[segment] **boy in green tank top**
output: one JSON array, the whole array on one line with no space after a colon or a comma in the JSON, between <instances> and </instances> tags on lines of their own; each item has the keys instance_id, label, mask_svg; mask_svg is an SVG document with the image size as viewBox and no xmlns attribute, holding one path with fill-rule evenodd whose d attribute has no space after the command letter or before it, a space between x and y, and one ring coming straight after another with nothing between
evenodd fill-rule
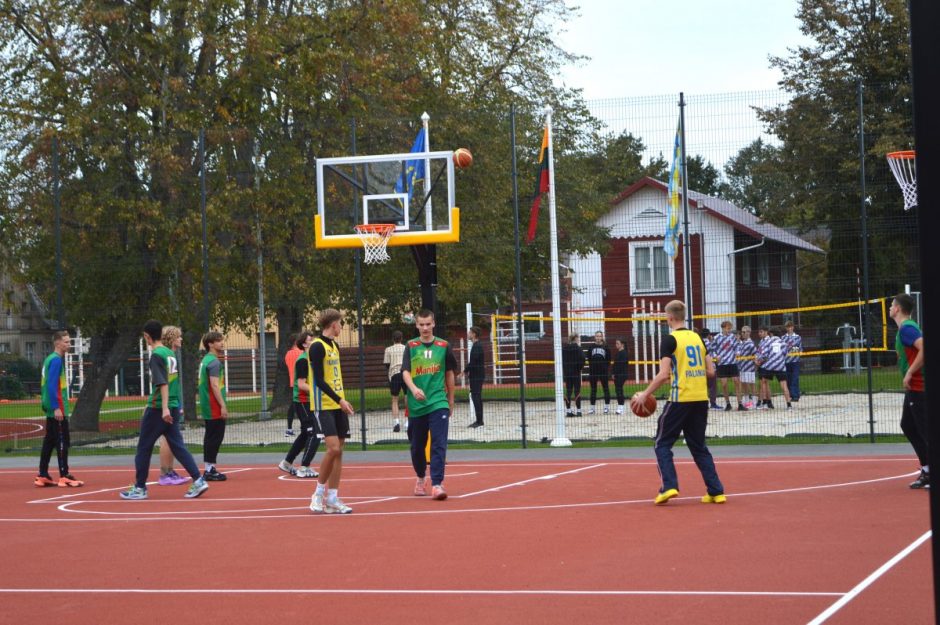
<instances>
[{"instance_id":1,"label":"boy in green tank top","mask_svg":"<svg viewBox=\"0 0 940 625\"><path fill-rule=\"evenodd\" d=\"M53 352L49 354L43 362L41 384L41 405L46 417L45 432L40 456L39 471L33 483L39 487L53 486L68 487L78 487L83 485L82 481L76 479L70 474L68 464L68 450L70 446L69 421L69 397L65 363L65 357L70 347L70 337L68 331L62 330L53 334ZM56 483L47 472L53 449L56 449L60 478Z\"/></svg>"},{"instance_id":2,"label":"boy in green tank top","mask_svg":"<svg viewBox=\"0 0 940 625\"><path fill-rule=\"evenodd\" d=\"M435 320L433 312L424 308L416 315L416 325L420 336L407 342L403 356L401 370L404 383L408 390L407 400L411 443L411 458L417 479L414 491L415 496L426 496L425 476L427 469L425 450L429 433L431 438L431 497L436 500L444 500L448 496L443 486L445 469L449 419L454 407L455 373L457 369L457 362L448 342L434 335Z\"/></svg>"}]
</instances>

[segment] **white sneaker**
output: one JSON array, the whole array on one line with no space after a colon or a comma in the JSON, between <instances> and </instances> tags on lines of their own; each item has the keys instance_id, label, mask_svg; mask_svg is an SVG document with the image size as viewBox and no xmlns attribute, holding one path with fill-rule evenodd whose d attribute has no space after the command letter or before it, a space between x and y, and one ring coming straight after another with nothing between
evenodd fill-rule
<instances>
[{"instance_id":1,"label":"white sneaker","mask_svg":"<svg viewBox=\"0 0 940 625\"><path fill-rule=\"evenodd\" d=\"M605 406L603 410L604 415L605 414L609 414L609 406Z\"/></svg>"},{"instance_id":2,"label":"white sneaker","mask_svg":"<svg viewBox=\"0 0 940 625\"><path fill-rule=\"evenodd\" d=\"M618 404L618 406L616 409L616 414L618 415L622 415L624 411L624 410L623 406L619 406Z\"/></svg>"},{"instance_id":3,"label":"white sneaker","mask_svg":"<svg viewBox=\"0 0 940 625\"><path fill-rule=\"evenodd\" d=\"M295 471L294 475L299 478L317 478L319 475L317 471L310 468L302 466Z\"/></svg>"},{"instance_id":4,"label":"white sneaker","mask_svg":"<svg viewBox=\"0 0 940 625\"><path fill-rule=\"evenodd\" d=\"M588 409L588 414L591 415L595 414L595 409L596 408L592 407Z\"/></svg>"},{"instance_id":5,"label":"white sneaker","mask_svg":"<svg viewBox=\"0 0 940 625\"><path fill-rule=\"evenodd\" d=\"M311 499L310 510L315 513L324 513L324 503L323 494L315 492Z\"/></svg>"},{"instance_id":6,"label":"white sneaker","mask_svg":"<svg viewBox=\"0 0 940 625\"><path fill-rule=\"evenodd\" d=\"M346 505L338 498L331 501L328 499L323 506L323 511L328 514L348 514L352 512L352 508Z\"/></svg>"},{"instance_id":7,"label":"white sneaker","mask_svg":"<svg viewBox=\"0 0 940 625\"><path fill-rule=\"evenodd\" d=\"M296 471L294 467L289 463L285 460L283 460L277 465L278 469L287 473L291 475L295 475Z\"/></svg>"}]
</instances>

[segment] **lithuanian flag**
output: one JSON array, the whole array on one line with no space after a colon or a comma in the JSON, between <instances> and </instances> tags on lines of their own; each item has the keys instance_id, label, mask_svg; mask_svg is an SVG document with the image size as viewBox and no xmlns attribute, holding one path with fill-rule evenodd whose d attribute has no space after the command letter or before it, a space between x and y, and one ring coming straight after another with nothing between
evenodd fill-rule
<instances>
[{"instance_id":1,"label":"lithuanian flag","mask_svg":"<svg viewBox=\"0 0 940 625\"><path fill-rule=\"evenodd\" d=\"M549 137L548 127L546 126L544 130L538 163L538 170L534 198L530 210L530 218L527 237L527 243L531 243L535 237L541 199L543 194L549 190L549 161L548 157Z\"/></svg>"}]
</instances>

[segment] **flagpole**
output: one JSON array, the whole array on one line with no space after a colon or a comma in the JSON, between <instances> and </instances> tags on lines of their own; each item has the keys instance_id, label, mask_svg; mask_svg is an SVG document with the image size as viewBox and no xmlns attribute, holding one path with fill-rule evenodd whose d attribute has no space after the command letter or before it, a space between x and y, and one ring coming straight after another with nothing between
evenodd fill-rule
<instances>
[{"instance_id":1,"label":"flagpole","mask_svg":"<svg viewBox=\"0 0 940 625\"><path fill-rule=\"evenodd\" d=\"M691 248L689 230L689 214L686 145L685 140L684 93L680 92L679 106L680 110L680 141L682 189L682 201L684 225L683 259L685 284L684 294L687 313L687 326L690 330L693 326L693 308L691 262Z\"/></svg>"},{"instance_id":2,"label":"flagpole","mask_svg":"<svg viewBox=\"0 0 940 625\"><path fill-rule=\"evenodd\" d=\"M563 375L561 349L562 350L560 296L559 257L557 238L556 203L555 192L555 181L553 160L552 115L552 107L546 106L544 110L548 141L549 204L550 222L550 247L552 306L552 317L555 393L556 435L551 443L551 447L564 447L571 446L572 442L566 437L566 429L563 396Z\"/></svg>"}]
</instances>

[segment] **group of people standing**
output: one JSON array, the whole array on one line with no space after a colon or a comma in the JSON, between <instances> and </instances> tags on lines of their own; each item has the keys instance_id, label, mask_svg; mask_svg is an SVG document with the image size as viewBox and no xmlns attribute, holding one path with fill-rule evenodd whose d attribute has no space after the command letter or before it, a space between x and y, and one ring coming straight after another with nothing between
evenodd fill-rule
<instances>
[{"instance_id":1,"label":"group of people standing","mask_svg":"<svg viewBox=\"0 0 940 625\"><path fill-rule=\"evenodd\" d=\"M575 333L570 335L567 342L562 348L562 366L565 391L564 395L567 417L579 417L583 415L581 407L581 390L583 369L587 364L590 389L590 407L587 414L595 414L598 386L602 390L604 402L603 413L609 415L611 396L609 384L612 373L617 402L616 414L623 414L626 401L624 390L628 375L629 360L625 342L619 338L615 340L616 353L612 353L602 332L595 332L594 343L582 349L580 335Z\"/></svg>"},{"instance_id":2,"label":"group of people standing","mask_svg":"<svg viewBox=\"0 0 940 625\"><path fill-rule=\"evenodd\" d=\"M716 363L716 378L709 380L708 387L710 405L712 409L732 411L731 392L737 399L737 411L774 409L769 381L775 379L779 382L788 410L800 397L800 358L803 350L802 339L796 332L792 321L787 321L781 329L765 326L758 329L758 344L751 337L751 328L745 325L736 333L730 320L721 323L721 334L715 334L704 328L699 332L706 350ZM724 408L716 401L719 396L723 396L725 400Z\"/></svg>"}]
</instances>

